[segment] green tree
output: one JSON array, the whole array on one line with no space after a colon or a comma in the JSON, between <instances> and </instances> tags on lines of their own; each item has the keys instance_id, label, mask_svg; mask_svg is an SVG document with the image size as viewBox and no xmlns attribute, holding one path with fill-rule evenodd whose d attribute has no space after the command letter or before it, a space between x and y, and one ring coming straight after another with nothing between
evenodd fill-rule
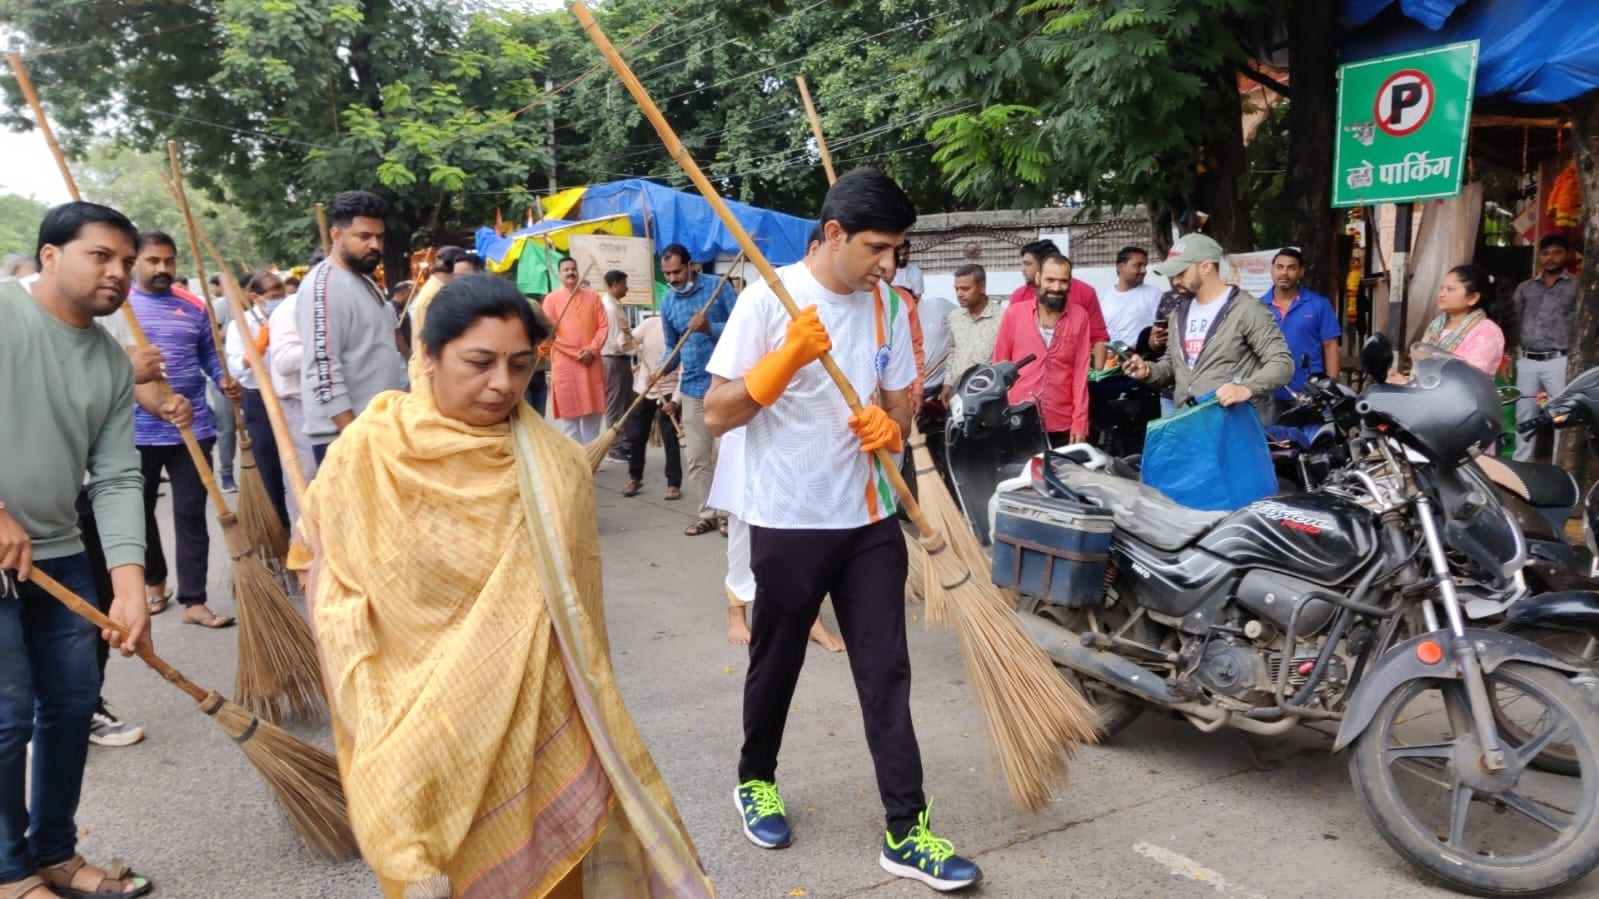
<instances>
[{"instance_id":1,"label":"green tree","mask_svg":"<svg viewBox=\"0 0 1599 899\"><path fill-rule=\"evenodd\" d=\"M0 198L0 259L16 254L31 257L35 254L39 225L47 209L46 205L33 199L12 194L2 194Z\"/></svg>"}]
</instances>

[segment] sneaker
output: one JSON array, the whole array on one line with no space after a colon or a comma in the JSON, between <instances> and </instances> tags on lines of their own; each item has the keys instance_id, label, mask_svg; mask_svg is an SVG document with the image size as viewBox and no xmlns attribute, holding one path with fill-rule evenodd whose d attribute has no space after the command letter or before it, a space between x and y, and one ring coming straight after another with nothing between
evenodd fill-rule
<instances>
[{"instance_id":1,"label":"sneaker","mask_svg":"<svg viewBox=\"0 0 1599 899\"><path fill-rule=\"evenodd\" d=\"M109 747L124 747L133 745L143 740L146 733L142 728L122 721L110 711L102 699L97 705L92 715L91 724L90 742L97 745Z\"/></svg>"},{"instance_id":2,"label":"sneaker","mask_svg":"<svg viewBox=\"0 0 1599 899\"><path fill-rule=\"evenodd\" d=\"M961 889L979 882L982 877L980 868L969 860L955 854L952 842L932 834L928 826L928 810L924 809L917 822L903 839L896 841L890 833L885 833L884 848L880 857L880 867L895 876L918 880L935 890L945 892Z\"/></svg>"},{"instance_id":3,"label":"sneaker","mask_svg":"<svg viewBox=\"0 0 1599 899\"><path fill-rule=\"evenodd\" d=\"M786 848L791 842L792 836L785 814L785 810L775 783L767 781L752 780L740 784L735 790L735 802L741 813L744 834L753 843L761 848L772 849Z\"/></svg>"},{"instance_id":4,"label":"sneaker","mask_svg":"<svg viewBox=\"0 0 1599 899\"><path fill-rule=\"evenodd\" d=\"M237 486L233 476L224 475L221 479L221 488L224 493L233 493L237 491Z\"/></svg>"}]
</instances>

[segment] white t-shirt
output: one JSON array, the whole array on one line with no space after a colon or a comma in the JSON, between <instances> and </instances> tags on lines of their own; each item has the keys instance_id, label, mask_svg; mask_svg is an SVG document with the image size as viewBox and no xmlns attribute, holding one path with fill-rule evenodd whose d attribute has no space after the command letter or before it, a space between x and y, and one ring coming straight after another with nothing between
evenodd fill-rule
<instances>
[{"instance_id":1,"label":"white t-shirt","mask_svg":"<svg viewBox=\"0 0 1599 899\"><path fill-rule=\"evenodd\" d=\"M913 295L919 298L924 294L924 274L920 267L914 264L910 264L898 270L891 282L891 286L903 287L911 291Z\"/></svg>"},{"instance_id":2,"label":"white t-shirt","mask_svg":"<svg viewBox=\"0 0 1599 899\"><path fill-rule=\"evenodd\" d=\"M1185 358L1190 369L1195 365L1206 343L1212 323L1231 298L1234 292L1229 291L1224 297L1206 304L1202 304L1196 300L1189 305L1186 327L1182 345Z\"/></svg>"},{"instance_id":3,"label":"white t-shirt","mask_svg":"<svg viewBox=\"0 0 1599 899\"><path fill-rule=\"evenodd\" d=\"M1154 322L1162 292L1152 285L1144 284L1130 291L1108 290L1100 295L1101 306L1111 341L1122 341L1130 346L1134 346L1143 330Z\"/></svg>"},{"instance_id":4,"label":"white t-shirt","mask_svg":"<svg viewBox=\"0 0 1599 899\"><path fill-rule=\"evenodd\" d=\"M813 362L798 372L773 406L759 410L745 427L743 518L753 526L790 529L850 529L892 517L898 507L892 486L875 457L861 452L859 441L848 426L849 409L819 362ZM802 261L777 272L799 308L815 305L832 342L831 355L864 403L880 388L891 391L908 389L916 374L905 301L885 285L879 288L879 300L871 293L835 294L822 287ZM789 316L765 282L749 285L738 300L707 367L709 373L730 380L740 379L757 361L784 343Z\"/></svg>"}]
</instances>

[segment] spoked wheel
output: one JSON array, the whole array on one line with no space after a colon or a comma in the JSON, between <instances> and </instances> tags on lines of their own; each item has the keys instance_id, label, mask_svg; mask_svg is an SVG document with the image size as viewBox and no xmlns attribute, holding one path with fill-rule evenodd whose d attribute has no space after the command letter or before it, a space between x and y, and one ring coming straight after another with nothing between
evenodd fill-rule
<instances>
[{"instance_id":1,"label":"spoked wheel","mask_svg":"<svg viewBox=\"0 0 1599 899\"><path fill-rule=\"evenodd\" d=\"M1559 673L1524 663L1507 662L1485 678L1488 688L1540 712L1521 719L1534 722L1521 745L1507 751L1507 770L1492 773L1483 766L1480 740L1470 718L1464 684L1453 680L1417 680L1404 684L1384 701L1372 723L1355 743L1349 764L1354 789L1385 840L1409 861L1456 890L1487 896L1530 896L1545 893L1581 879L1599 863L1599 720L1580 689ZM1536 771L1530 762L1557 741L1569 745L1577 774L1569 778Z\"/></svg>"},{"instance_id":2,"label":"spoked wheel","mask_svg":"<svg viewBox=\"0 0 1599 899\"><path fill-rule=\"evenodd\" d=\"M1573 682L1589 693L1590 701L1599 706L1599 681L1596 677L1595 667L1599 662L1599 641L1585 633L1544 627L1506 628L1507 631L1537 644L1563 660L1586 670ZM1524 694L1514 690L1494 690L1490 695L1493 700L1496 722L1506 740L1516 746L1524 745L1532 734L1537 733L1542 723L1544 710L1535 704L1526 703ZM1569 742L1556 740L1530 762L1534 768L1573 777L1577 772L1577 763Z\"/></svg>"},{"instance_id":3,"label":"spoked wheel","mask_svg":"<svg viewBox=\"0 0 1599 899\"><path fill-rule=\"evenodd\" d=\"M1097 727L1101 740L1107 740L1128 727L1138 718L1145 706L1141 700L1091 679L1082 678L1075 670L1056 662L1056 668L1067 681L1093 705L1099 717ZM1023 608L1023 613L1037 614L1071 631L1082 634L1092 629L1086 612L1037 601L1029 600L1032 609ZM1105 626L1106 610L1099 610L1101 626ZM1117 610L1120 621L1126 621L1126 615Z\"/></svg>"}]
</instances>

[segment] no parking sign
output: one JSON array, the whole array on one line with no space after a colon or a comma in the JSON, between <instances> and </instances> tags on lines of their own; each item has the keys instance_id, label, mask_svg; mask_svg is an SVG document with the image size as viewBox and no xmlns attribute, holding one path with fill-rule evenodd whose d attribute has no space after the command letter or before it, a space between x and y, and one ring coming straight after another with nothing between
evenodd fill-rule
<instances>
[{"instance_id":1,"label":"no parking sign","mask_svg":"<svg viewBox=\"0 0 1599 899\"><path fill-rule=\"evenodd\" d=\"M1477 40L1414 52L1341 65L1332 206L1339 207L1449 197L1459 193L1464 166L1478 52Z\"/></svg>"}]
</instances>

